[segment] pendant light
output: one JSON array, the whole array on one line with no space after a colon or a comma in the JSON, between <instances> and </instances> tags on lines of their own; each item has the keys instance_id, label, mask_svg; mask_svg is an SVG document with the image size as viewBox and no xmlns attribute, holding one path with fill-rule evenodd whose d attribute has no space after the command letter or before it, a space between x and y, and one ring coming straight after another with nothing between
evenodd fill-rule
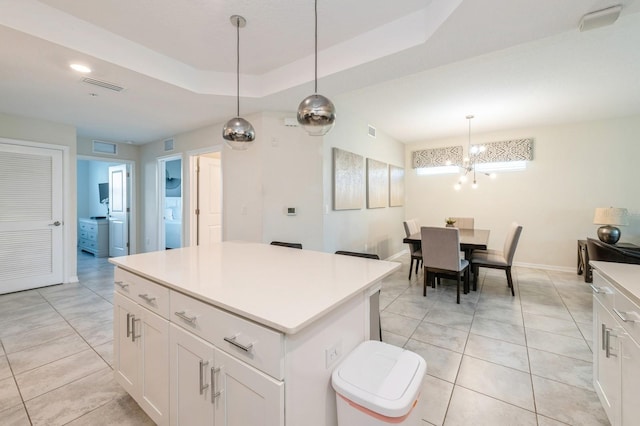
<instances>
[{"instance_id":1,"label":"pendant light","mask_svg":"<svg viewBox=\"0 0 640 426\"><path fill-rule=\"evenodd\" d=\"M252 125L246 120L240 117L239 72L240 53L239 46L239 29L246 26L246 19L238 15L234 15L230 17L231 23L236 27L237 35L237 115L225 124L222 131L223 137L227 146L234 150L245 150L252 145L255 139L255 131Z\"/></svg>"},{"instance_id":2,"label":"pendant light","mask_svg":"<svg viewBox=\"0 0 640 426\"><path fill-rule=\"evenodd\" d=\"M468 121L468 135L467 158L463 159L463 163L461 167L462 171L458 181L454 186L454 189L458 191L462 188L462 184L468 180L467 175L471 176L474 179L471 185L472 189L477 189L478 185L476 177L476 170L477 156L486 150L486 147L482 145L478 146L471 146L471 120L475 117L472 115L467 115L466 118ZM479 172L493 179L497 176L494 173Z\"/></svg>"},{"instance_id":3,"label":"pendant light","mask_svg":"<svg viewBox=\"0 0 640 426\"><path fill-rule=\"evenodd\" d=\"M314 94L307 97L300 103L297 112L297 121L307 132L310 136L322 136L329 132L335 123L336 115L335 105L327 98L317 93L317 88L318 74L317 70L318 66L318 49L317 0L315 0L315 85Z\"/></svg>"}]
</instances>

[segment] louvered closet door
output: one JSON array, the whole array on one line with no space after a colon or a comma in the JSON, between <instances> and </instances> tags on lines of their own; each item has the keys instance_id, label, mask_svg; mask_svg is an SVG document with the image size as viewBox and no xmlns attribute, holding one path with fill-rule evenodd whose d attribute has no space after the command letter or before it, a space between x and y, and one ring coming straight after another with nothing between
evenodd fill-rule
<instances>
[{"instance_id":1,"label":"louvered closet door","mask_svg":"<svg viewBox=\"0 0 640 426\"><path fill-rule=\"evenodd\" d=\"M60 283L63 279L62 184L62 151L58 150L15 145L0 142L0 294Z\"/></svg>"}]
</instances>

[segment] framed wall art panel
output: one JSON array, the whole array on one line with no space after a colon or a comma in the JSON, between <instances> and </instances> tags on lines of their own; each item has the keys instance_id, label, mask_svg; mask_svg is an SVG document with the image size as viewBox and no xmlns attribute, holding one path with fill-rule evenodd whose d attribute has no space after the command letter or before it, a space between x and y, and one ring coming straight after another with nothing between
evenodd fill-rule
<instances>
[{"instance_id":1,"label":"framed wall art panel","mask_svg":"<svg viewBox=\"0 0 640 426\"><path fill-rule=\"evenodd\" d=\"M364 203L364 190L365 186L364 177L364 162L362 156L346 151L337 148L333 148L333 180L334 210L344 210L361 209Z\"/></svg>"}]
</instances>

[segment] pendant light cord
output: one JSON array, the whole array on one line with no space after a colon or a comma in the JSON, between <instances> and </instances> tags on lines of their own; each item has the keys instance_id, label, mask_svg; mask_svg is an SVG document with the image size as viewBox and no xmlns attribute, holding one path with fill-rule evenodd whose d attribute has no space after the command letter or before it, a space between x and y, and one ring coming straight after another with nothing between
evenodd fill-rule
<instances>
[{"instance_id":1,"label":"pendant light cord","mask_svg":"<svg viewBox=\"0 0 640 426\"><path fill-rule=\"evenodd\" d=\"M236 17L237 39L237 117L240 117L239 110L240 103L239 86L239 67L240 61L239 57L240 51L239 44L240 40L239 35L240 21L240 17Z\"/></svg>"},{"instance_id":2,"label":"pendant light cord","mask_svg":"<svg viewBox=\"0 0 640 426\"><path fill-rule=\"evenodd\" d=\"M315 0L315 10L314 8L315 16L315 86L314 93L318 94L318 25L317 0Z\"/></svg>"}]
</instances>

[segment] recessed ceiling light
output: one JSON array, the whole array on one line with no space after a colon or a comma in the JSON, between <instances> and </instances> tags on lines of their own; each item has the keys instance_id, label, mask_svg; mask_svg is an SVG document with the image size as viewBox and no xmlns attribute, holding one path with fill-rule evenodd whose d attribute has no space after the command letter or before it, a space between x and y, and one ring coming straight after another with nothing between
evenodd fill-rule
<instances>
[{"instance_id":1,"label":"recessed ceiling light","mask_svg":"<svg viewBox=\"0 0 640 426\"><path fill-rule=\"evenodd\" d=\"M72 63L74 64L70 64L70 67L74 70L81 73L90 73L92 70L88 67L84 65L80 64Z\"/></svg>"}]
</instances>

